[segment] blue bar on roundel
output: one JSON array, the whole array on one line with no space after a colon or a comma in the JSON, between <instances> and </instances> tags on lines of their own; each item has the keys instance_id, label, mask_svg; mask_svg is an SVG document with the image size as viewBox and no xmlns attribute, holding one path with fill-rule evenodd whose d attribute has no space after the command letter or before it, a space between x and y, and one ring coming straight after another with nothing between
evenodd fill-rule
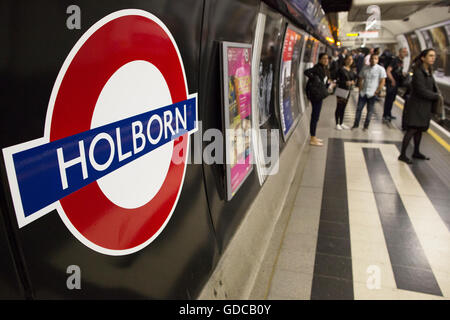
<instances>
[{"instance_id":1,"label":"blue bar on roundel","mask_svg":"<svg viewBox=\"0 0 450 320\"><path fill-rule=\"evenodd\" d=\"M196 96L184 101L160 108L68 137L13 154L13 162L25 217L29 216L41 209L57 201L108 174L186 133L194 133L197 128L197 121Z\"/></svg>"}]
</instances>

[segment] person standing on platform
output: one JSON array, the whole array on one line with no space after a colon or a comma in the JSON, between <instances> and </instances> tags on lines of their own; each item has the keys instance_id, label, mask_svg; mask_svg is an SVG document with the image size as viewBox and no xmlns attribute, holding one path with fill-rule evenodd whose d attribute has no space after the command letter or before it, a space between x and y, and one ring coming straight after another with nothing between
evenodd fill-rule
<instances>
[{"instance_id":1,"label":"person standing on platform","mask_svg":"<svg viewBox=\"0 0 450 320\"><path fill-rule=\"evenodd\" d=\"M338 66L339 66L338 69L339 69L344 65L344 61L347 55L348 55L348 51L345 47L339 55L338 58L338 63L339 61Z\"/></svg>"},{"instance_id":2,"label":"person standing on platform","mask_svg":"<svg viewBox=\"0 0 450 320\"><path fill-rule=\"evenodd\" d=\"M378 65L378 55L372 54L370 58L370 65L363 68L359 75L358 88L359 86L359 97L357 105L357 109L354 123L352 129L358 128L361 116L362 111L367 102L367 113L364 125L364 130L368 129L376 98L380 93L385 83L386 74L385 70L382 66Z\"/></svg>"},{"instance_id":3,"label":"person standing on platform","mask_svg":"<svg viewBox=\"0 0 450 320\"><path fill-rule=\"evenodd\" d=\"M335 114L336 126L336 130L351 129L343 123L344 115L346 106L350 95L350 91L352 87L355 83L356 78L356 74L352 71L351 67L353 63L353 57L348 54L344 61L344 65L338 70L337 77L337 85L336 94L337 102Z\"/></svg>"},{"instance_id":4,"label":"person standing on platform","mask_svg":"<svg viewBox=\"0 0 450 320\"><path fill-rule=\"evenodd\" d=\"M329 66L330 74L330 78L333 80L335 80L337 76L337 73L340 67L339 64L339 53L336 49L333 53L333 57L331 57L330 68Z\"/></svg>"},{"instance_id":5,"label":"person standing on platform","mask_svg":"<svg viewBox=\"0 0 450 320\"><path fill-rule=\"evenodd\" d=\"M379 60L379 64L383 66L385 69L389 66L391 57L392 55L389 50L390 49L385 49L381 55L380 54Z\"/></svg>"},{"instance_id":6,"label":"person standing on platform","mask_svg":"<svg viewBox=\"0 0 450 320\"><path fill-rule=\"evenodd\" d=\"M414 151L412 155L413 158L424 160L431 159L420 152L420 144L423 132L428 130L431 118L431 112L433 104L443 98L438 91L433 75L433 71L432 67L436 58L436 54L434 49L429 48L421 52L414 62L415 67L412 79L411 90L411 94L405 105L406 115L405 123L406 127L406 132L403 139L401 153L398 159L408 164L412 163L411 159L407 157L406 153L410 140L414 137Z\"/></svg>"},{"instance_id":7,"label":"person standing on platform","mask_svg":"<svg viewBox=\"0 0 450 320\"><path fill-rule=\"evenodd\" d=\"M330 73L328 68L329 58L326 53L321 53L319 56L319 63L309 69L305 70L304 74L309 78L306 87L306 94L312 105L312 111L310 125L310 136L311 134L310 144L316 146L323 146L323 140L316 137L316 130L320 115L323 99L329 95L334 86L330 79Z\"/></svg>"},{"instance_id":8,"label":"person standing on platform","mask_svg":"<svg viewBox=\"0 0 450 320\"><path fill-rule=\"evenodd\" d=\"M358 75L363 68L364 66L364 54L362 49L360 49L357 53L356 57L355 58L355 62L357 73Z\"/></svg>"},{"instance_id":9,"label":"person standing on platform","mask_svg":"<svg viewBox=\"0 0 450 320\"><path fill-rule=\"evenodd\" d=\"M401 48L399 51L398 57L394 57L386 69L387 78L386 85L386 95L384 103L383 121L388 122L395 118L391 113L392 107L397 95L399 85L401 85L403 78L404 80L405 75L403 72L403 62L404 58L409 54L406 48Z\"/></svg>"},{"instance_id":10,"label":"person standing on platform","mask_svg":"<svg viewBox=\"0 0 450 320\"><path fill-rule=\"evenodd\" d=\"M368 53L369 54L365 55L364 60L364 65L369 66L370 64L370 59L372 54L374 54L374 48L370 48Z\"/></svg>"}]
</instances>

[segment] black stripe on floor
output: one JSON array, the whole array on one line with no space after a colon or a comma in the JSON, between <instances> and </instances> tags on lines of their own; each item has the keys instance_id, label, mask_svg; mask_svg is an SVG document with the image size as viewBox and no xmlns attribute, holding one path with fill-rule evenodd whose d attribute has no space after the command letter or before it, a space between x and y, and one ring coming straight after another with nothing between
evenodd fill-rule
<instances>
[{"instance_id":1,"label":"black stripe on floor","mask_svg":"<svg viewBox=\"0 0 450 320\"><path fill-rule=\"evenodd\" d=\"M436 280L406 211L392 179L379 149L375 148L363 148L363 152L368 170L375 198L392 267L397 288L407 290L424 293L442 296L442 293Z\"/></svg>"},{"instance_id":2,"label":"black stripe on floor","mask_svg":"<svg viewBox=\"0 0 450 320\"><path fill-rule=\"evenodd\" d=\"M354 299L351 255L348 208L345 164L344 147L344 141L340 139L328 139L328 147L321 210L317 244L311 294L311 300L350 300Z\"/></svg>"}]
</instances>

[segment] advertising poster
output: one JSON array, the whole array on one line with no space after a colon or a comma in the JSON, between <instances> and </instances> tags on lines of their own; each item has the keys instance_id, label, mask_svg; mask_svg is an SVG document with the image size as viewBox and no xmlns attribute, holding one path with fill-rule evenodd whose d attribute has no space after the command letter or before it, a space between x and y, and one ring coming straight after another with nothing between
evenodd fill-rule
<instances>
[{"instance_id":1,"label":"advertising poster","mask_svg":"<svg viewBox=\"0 0 450 320\"><path fill-rule=\"evenodd\" d=\"M280 117L283 135L283 137L286 141L293 128L294 128L300 114L299 105L298 89L299 87L299 76L298 72L299 68L301 50L304 40L301 34L297 32L289 26L286 30L283 46L280 74Z\"/></svg>"},{"instance_id":2,"label":"advertising poster","mask_svg":"<svg viewBox=\"0 0 450 320\"><path fill-rule=\"evenodd\" d=\"M450 72L450 23L446 23L446 24L421 30L420 32L424 40L426 48L433 48L436 52L436 60L434 66L435 71L434 74L436 77L442 81L449 82Z\"/></svg>"},{"instance_id":3,"label":"advertising poster","mask_svg":"<svg viewBox=\"0 0 450 320\"><path fill-rule=\"evenodd\" d=\"M450 76L449 69L449 63L447 53L449 46L446 28L443 26L439 27L433 28L428 31L430 31L434 46L433 48L436 50L436 55L437 55L435 64L436 76Z\"/></svg>"},{"instance_id":4,"label":"advertising poster","mask_svg":"<svg viewBox=\"0 0 450 320\"><path fill-rule=\"evenodd\" d=\"M312 56L312 61L313 65L317 64L318 62L319 48L320 42L317 40L314 41Z\"/></svg>"},{"instance_id":5,"label":"advertising poster","mask_svg":"<svg viewBox=\"0 0 450 320\"><path fill-rule=\"evenodd\" d=\"M253 121L253 154L260 183L262 185L272 169L276 167L276 163L270 151L279 147L278 140L274 141L272 137L275 133L278 139L278 129L280 125L275 111L276 99L275 93L277 81L275 75L278 75L279 61L283 38L282 34L284 27L282 16L267 7L263 7L263 11L259 13L255 36L253 43L252 72L253 111L252 115Z\"/></svg>"},{"instance_id":6,"label":"advertising poster","mask_svg":"<svg viewBox=\"0 0 450 320\"><path fill-rule=\"evenodd\" d=\"M251 45L235 43L222 42L222 52L224 95L224 113L226 145L227 197L230 200L248 176L252 169L251 136L251 121L252 107L251 84L251 60L252 52Z\"/></svg>"},{"instance_id":7,"label":"advertising poster","mask_svg":"<svg viewBox=\"0 0 450 320\"><path fill-rule=\"evenodd\" d=\"M306 68L308 68L313 66L312 57L314 42L314 38L310 36L307 36L307 38L304 50L303 59L304 64L305 62Z\"/></svg>"},{"instance_id":8,"label":"advertising poster","mask_svg":"<svg viewBox=\"0 0 450 320\"><path fill-rule=\"evenodd\" d=\"M410 54L411 60L415 59L420 53L421 52L420 45L419 41L415 32L411 32L407 34L405 34L405 36L407 40L410 51Z\"/></svg>"}]
</instances>

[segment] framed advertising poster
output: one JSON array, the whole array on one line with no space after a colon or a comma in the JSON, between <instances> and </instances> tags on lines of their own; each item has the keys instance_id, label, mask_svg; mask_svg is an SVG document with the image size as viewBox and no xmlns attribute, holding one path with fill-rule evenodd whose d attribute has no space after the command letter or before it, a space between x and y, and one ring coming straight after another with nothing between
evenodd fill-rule
<instances>
[{"instance_id":1,"label":"framed advertising poster","mask_svg":"<svg viewBox=\"0 0 450 320\"><path fill-rule=\"evenodd\" d=\"M226 42L221 42L221 53L223 108L223 114L225 137L226 170L227 200L231 200L232 198L251 172L253 168L251 131L252 125L252 99L251 68L252 46L249 44Z\"/></svg>"},{"instance_id":2,"label":"framed advertising poster","mask_svg":"<svg viewBox=\"0 0 450 320\"><path fill-rule=\"evenodd\" d=\"M284 140L286 141L292 132L298 122L300 113L298 92L299 84L299 79L300 55L304 40L304 36L300 32L300 31L289 25L286 29L281 58L280 69L280 79L279 83L280 87L279 96L279 102L281 126Z\"/></svg>"},{"instance_id":3,"label":"framed advertising poster","mask_svg":"<svg viewBox=\"0 0 450 320\"><path fill-rule=\"evenodd\" d=\"M253 135L252 140L254 161L260 184L261 186L269 174L277 168L278 157L271 151L279 149L279 122L275 111L276 97L276 76L278 73L279 57L281 50L283 37L284 25L282 16L263 4L261 4L261 11L258 15L257 23L253 45L252 68L252 115Z\"/></svg>"}]
</instances>

